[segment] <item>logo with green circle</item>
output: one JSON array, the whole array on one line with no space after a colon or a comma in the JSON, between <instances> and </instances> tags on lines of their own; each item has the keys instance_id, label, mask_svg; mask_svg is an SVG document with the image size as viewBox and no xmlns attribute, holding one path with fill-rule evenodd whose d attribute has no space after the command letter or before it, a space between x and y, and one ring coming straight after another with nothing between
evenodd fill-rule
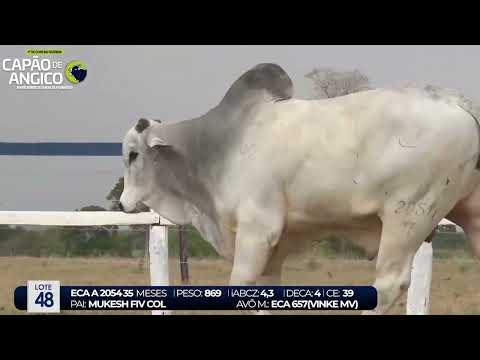
<instances>
[{"instance_id":1,"label":"logo with green circle","mask_svg":"<svg viewBox=\"0 0 480 360\"><path fill-rule=\"evenodd\" d=\"M85 79L87 75L87 65L80 61L72 61L66 66L65 71L66 78L73 84L77 84L85 80Z\"/></svg>"}]
</instances>

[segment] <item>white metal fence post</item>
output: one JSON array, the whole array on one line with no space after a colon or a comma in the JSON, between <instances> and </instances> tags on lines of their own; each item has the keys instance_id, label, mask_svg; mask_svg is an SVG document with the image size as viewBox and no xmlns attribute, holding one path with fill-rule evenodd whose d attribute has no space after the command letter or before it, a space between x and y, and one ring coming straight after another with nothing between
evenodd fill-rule
<instances>
[{"instance_id":1,"label":"white metal fence post","mask_svg":"<svg viewBox=\"0 0 480 360\"><path fill-rule=\"evenodd\" d=\"M433 248L431 243L423 242L416 254L413 261L411 277L411 282L408 290L407 307L407 315L428 315L430 310L430 298L432 275Z\"/></svg>"},{"instance_id":2,"label":"white metal fence post","mask_svg":"<svg viewBox=\"0 0 480 360\"><path fill-rule=\"evenodd\" d=\"M163 224L160 225L150 225L149 238L150 275L151 279L151 286L169 286L169 273L168 250L168 226ZM172 311L166 310L153 310L151 315L170 315Z\"/></svg>"}]
</instances>

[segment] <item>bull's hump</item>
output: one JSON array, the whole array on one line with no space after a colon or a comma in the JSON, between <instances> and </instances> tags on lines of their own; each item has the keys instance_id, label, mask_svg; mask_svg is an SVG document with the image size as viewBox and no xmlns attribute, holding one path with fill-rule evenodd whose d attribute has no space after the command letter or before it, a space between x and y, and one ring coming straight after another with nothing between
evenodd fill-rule
<instances>
[{"instance_id":1,"label":"bull's hump","mask_svg":"<svg viewBox=\"0 0 480 360\"><path fill-rule=\"evenodd\" d=\"M264 90L263 99L265 99L265 92L273 101L286 100L292 98L293 94L293 84L291 79L288 75L279 65L271 63L261 63L246 72L235 81L229 89L221 102L232 104L241 103L259 94Z\"/></svg>"}]
</instances>

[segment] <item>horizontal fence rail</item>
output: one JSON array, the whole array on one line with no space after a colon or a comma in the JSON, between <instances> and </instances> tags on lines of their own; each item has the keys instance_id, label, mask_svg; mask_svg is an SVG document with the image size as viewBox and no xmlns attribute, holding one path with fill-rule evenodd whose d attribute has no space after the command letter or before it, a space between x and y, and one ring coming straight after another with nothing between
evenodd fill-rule
<instances>
[{"instance_id":1,"label":"horizontal fence rail","mask_svg":"<svg viewBox=\"0 0 480 360\"><path fill-rule=\"evenodd\" d=\"M0 224L19 225L61 226L95 226L118 225L150 225L154 224L163 225L174 225L163 218L161 224L159 215L152 212L146 212L130 214L121 212L107 211L81 211L71 212L49 211L0 211Z\"/></svg>"}]
</instances>

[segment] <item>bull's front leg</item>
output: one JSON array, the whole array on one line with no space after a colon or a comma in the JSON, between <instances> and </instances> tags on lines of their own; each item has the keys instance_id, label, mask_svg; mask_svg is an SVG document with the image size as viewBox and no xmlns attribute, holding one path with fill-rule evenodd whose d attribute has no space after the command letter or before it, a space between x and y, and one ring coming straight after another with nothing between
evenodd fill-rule
<instances>
[{"instance_id":1,"label":"bull's front leg","mask_svg":"<svg viewBox=\"0 0 480 360\"><path fill-rule=\"evenodd\" d=\"M237 233L235 251L235 256L230 281L230 285L268 285L279 284L281 276L281 264L275 255L275 249L279 236L276 230L268 230L266 226L255 223L245 224ZM256 315L270 315L269 310L252 311Z\"/></svg>"},{"instance_id":2,"label":"bull's front leg","mask_svg":"<svg viewBox=\"0 0 480 360\"><path fill-rule=\"evenodd\" d=\"M257 280L257 285L262 285L266 286L273 285L281 285L282 281L282 270L284 262L288 254L285 244L281 244L287 241L281 238L279 244L272 249L272 253L268 261L264 271L261 275Z\"/></svg>"},{"instance_id":3,"label":"bull's front leg","mask_svg":"<svg viewBox=\"0 0 480 360\"><path fill-rule=\"evenodd\" d=\"M235 252L233 266L230 279L230 286L254 285L258 282L267 283L275 283L279 282L283 260L278 256L276 250L284 225L284 220L283 208L279 202L266 207L260 207L257 202L250 201L239 209L238 215L237 230L235 241ZM261 311L256 314L268 314L268 312Z\"/></svg>"},{"instance_id":4,"label":"bull's front leg","mask_svg":"<svg viewBox=\"0 0 480 360\"><path fill-rule=\"evenodd\" d=\"M260 280L273 281L277 282L280 277L280 269L278 263L270 264L270 259L277 244L282 230L278 225L263 223L257 221L240 223L237 232L235 242L235 255L230 280L230 286L254 285Z\"/></svg>"},{"instance_id":5,"label":"bull's front leg","mask_svg":"<svg viewBox=\"0 0 480 360\"><path fill-rule=\"evenodd\" d=\"M273 249L264 271L258 279L255 285L264 286L274 286L281 285L282 281L282 267L288 253L285 247L285 239L280 238L280 243ZM266 310L260 310L255 312L256 315L271 315L270 311Z\"/></svg>"}]
</instances>

